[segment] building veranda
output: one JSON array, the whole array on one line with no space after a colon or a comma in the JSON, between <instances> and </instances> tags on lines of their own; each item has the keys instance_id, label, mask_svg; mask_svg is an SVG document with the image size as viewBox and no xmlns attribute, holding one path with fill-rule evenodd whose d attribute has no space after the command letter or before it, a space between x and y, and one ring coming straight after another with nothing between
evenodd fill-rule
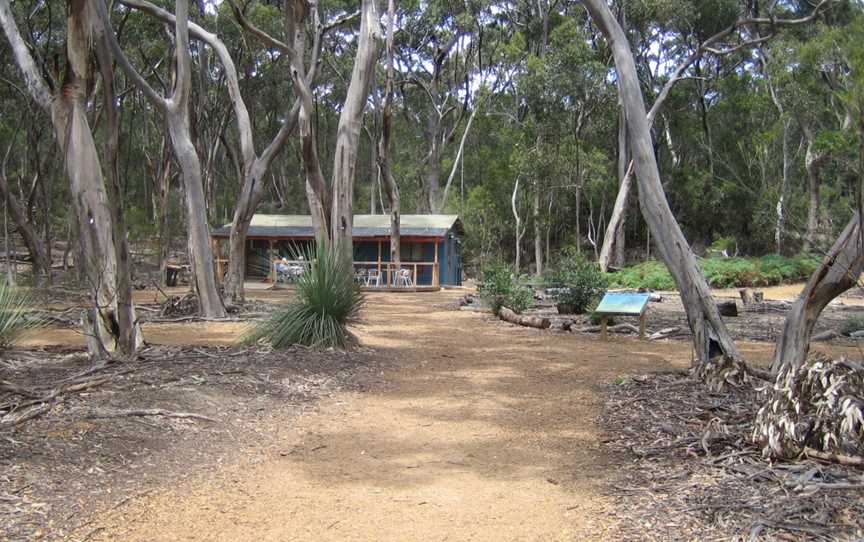
<instances>
[{"instance_id":1,"label":"building veranda","mask_svg":"<svg viewBox=\"0 0 864 542\"><path fill-rule=\"evenodd\" d=\"M390 258L390 215L355 215L353 229L353 253L355 280L365 288L422 291L462 285L461 237L464 233L462 224L457 215L402 215L400 224L401 236L401 260L398 270ZM252 220L247 238L245 280L252 282L290 283L302 272L305 264L301 256L315 238L311 217L307 215L289 215L255 214ZM230 235L230 223L212 231L211 235L219 277L223 276L227 241Z\"/></svg>"}]
</instances>

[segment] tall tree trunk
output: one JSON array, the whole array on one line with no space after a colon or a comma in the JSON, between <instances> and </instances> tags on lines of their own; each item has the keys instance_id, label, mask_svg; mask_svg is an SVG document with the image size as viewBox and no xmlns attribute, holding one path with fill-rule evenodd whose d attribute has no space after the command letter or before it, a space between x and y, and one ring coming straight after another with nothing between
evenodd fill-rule
<instances>
[{"instance_id":1,"label":"tall tree trunk","mask_svg":"<svg viewBox=\"0 0 864 542\"><path fill-rule=\"evenodd\" d=\"M158 283L164 286L167 280L167 266L170 255L170 244L169 211L168 207L170 191L171 175L171 148L166 133L161 144L160 161L154 176L154 184L153 189L155 217L158 228L157 264L159 269Z\"/></svg>"},{"instance_id":2,"label":"tall tree trunk","mask_svg":"<svg viewBox=\"0 0 864 542\"><path fill-rule=\"evenodd\" d=\"M98 17L94 17L94 29L96 36L94 46L102 80L103 108L105 119L104 148L111 219L113 224L113 247L117 265L116 292L117 299L118 347L121 354L128 358L135 354L144 341L136 316L132 295L130 255L123 209L123 192L119 169L119 149L121 104L114 90L114 68L109 46Z\"/></svg>"},{"instance_id":3,"label":"tall tree trunk","mask_svg":"<svg viewBox=\"0 0 864 542\"><path fill-rule=\"evenodd\" d=\"M799 367L807 357L811 334L821 313L830 301L856 285L864 269L864 249L862 245L860 215L856 212L809 280L804 289L790 309L786 319L783 332L778 340L771 367L773 372L777 372L786 367Z\"/></svg>"},{"instance_id":4,"label":"tall tree trunk","mask_svg":"<svg viewBox=\"0 0 864 542\"><path fill-rule=\"evenodd\" d=\"M618 138L618 171L619 187L611 216L604 235L602 245L598 259L598 265L603 272L607 272L610 266L619 266L623 265L625 244L624 225L632 183L632 167L628 167L630 160L627 142L627 128L626 115L622 105L619 115Z\"/></svg>"},{"instance_id":5,"label":"tall tree trunk","mask_svg":"<svg viewBox=\"0 0 864 542\"><path fill-rule=\"evenodd\" d=\"M627 39L604 0L585 0L584 4L594 22L606 37L611 46L620 82L620 90L626 114L629 138L639 190L640 205L661 257L672 275L678 287L693 336L695 354L694 363L710 362L712 341L728 357L741 361L741 356L718 312L707 283L698 266L697 261L669 207L661 182L654 152L648 121L634 61Z\"/></svg>"},{"instance_id":6,"label":"tall tree trunk","mask_svg":"<svg viewBox=\"0 0 864 542\"><path fill-rule=\"evenodd\" d=\"M296 128L300 109L300 100L296 101L287 118L274 138L259 156L255 151L252 125L246 104L240 91L239 79L233 59L224 43L214 34L206 31L197 24L189 23L189 31L192 37L208 44L218 57L225 72L225 77L237 125L242 168L230 145L224 145L235 163L241 183L241 190L235 206L229 239L228 267L223 285L226 297L238 303L245 299L244 285L246 261L246 240L253 215L265 194L265 178L274 160ZM297 92L298 96L304 93L312 101L308 87L315 74L315 64L320 46L321 32L317 30L312 65L304 80L302 65L303 40L305 35L301 24L306 13L296 14L294 3L286 2L285 15L289 31L292 35L291 46L274 39L260 30L247 20L235 2L228 2L240 25L269 45L288 54L291 63L292 79L296 91L299 84L301 92ZM140 10L169 24L177 24L174 15L144 0L120 0L126 5ZM311 3L316 27L320 26L317 20L317 6ZM227 117L221 132L227 124Z\"/></svg>"},{"instance_id":7,"label":"tall tree trunk","mask_svg":"<svg viewBox=\"0 0 864 542\"><path fill-rule=\"evenodd\" d=\"M78 263L85 275L91 294L92 309L83 314L82 321L90 353L94 356L102 357L115 348L119 327L116 315L117 299L115 289L117 277L117 263L112 241L113 225L98 155L86 113L92 24L93 14L89 0L72 0L68 1L66 44L66 68L62 84L52 96L13 20L8 0L0 0L0 22L8 39L31 96L44 109L51 114L55 135L64 156L63 164L69 181L78 234L78 247L82 256Z\"/></svg>"},{"instance_id":8,"label":"tall tree trunk","mask_svg":"<svg viewBox=\"0 0 864 542\"><path fill-rule=\"evenodd\" d=\"M620 212L620 217L617 221L618 224L615 230L612 259L612 264L618 267L624 266L626 242L625 227L629 198L629 190L625 190L623 186L618 190L624 195ZM622 108L619 118L618 151L618 177L620 184L627 183L627 173L629 161L629 147L627 139L627 117Z\"/></svg>"},{"instance_id":9,"label":"tall tree trunk","mask_svg":"<svg viewBox=\"0 0 864 542\"><path fill-rule=\"evenodd\" d=\"M106 29L106 35L112 52L128 77L142 92L151 104L164 114L176 157L181 169L184 185L188 234L188 246L193 278L193 288L199 299L199 309L202 316L209 318L224 318L227 314L218 290L206 211L206 202L203 188L201 162L192 140L190 121L190 96L192 80L189 40L188 0L177 0L175 10L175 44L176 65L174 87L168 100L159 95L134 68L123 52L110 26L110 17L104 3L97 0L99 14Z\"/></svg>"},{"instance_id":10,"label":"tall tree trunk","mask_svg":"<svg viewBox=\"0 0 864 542\"><path fill-rule=\"evenodd\" d=\"M438 212L440 197L440 181L441 167L442 121L439 110L440 104L433 102L433 106L426 123L426 136L429 143L429 149L425 158L425 166L422 176L424 183L424 196L418 204L418 212L422 214ZM436 74L434 75L430 87L431 95L437 98L439 85Z\"/></svg>"},{"instance_id":11,"label":"tall tree trunk","mask_svg":"<svg viewBox=\"0 0 864 542\"><path fill-rule=\"evenodd\" d=\"M805 253L811 251L815 244L819 226L820 204L820 172L826 158L826 154L815 151L815 142L812 131L808 128L804 128L806 140L805 167L807 175L808 195L808 208L807 227L804 240L803 249Z\"/></svg>"},{"instance_id":12,"label":"tall tree trunk","mask_svg":"<svg viewBox=\"0 0 864 542\"><path fill-rule=\"evenodd\" d=\"M21 236L31 256L33 276L37 277L50 275L50 259L47 252L46 247L32 223L27 218L25 210L9 186L6 170L7 162L12 149L11 142L0 165L0 200L5 201L7 212L11 217L16 229ZM7 247L7 257L9 256Z\"/></svg>"},{"instance_id":13,"label":"tall tree trunk","mask_svg":"<svg viewBox=\"0 0 864 542\"><path fill-rule=\"evenodd\" d=\"M382 117L382 133L379 143L379 150L377 157L382 179L390 208L391 237L390 248L390 260L398 276L401 266L401 200L398 186L392 173L391 164L392 112L395 79L394 66L394 41L395 11L395 0L388 0L388 22L386 40L387 62L387 71L385 87L385 96Z\"/></svg>"},{"instance_id":14,"label":"tall tree trunk","mask_svg":"<svg viewBox=\"0 0 864 542\"><path fill-rule=\"evenodd\" d=\"M533 227L534 233L535 271L535 275L539 277L543 272L543 257L542 234L542 230L540 222L540 189L539 180L535 184L534 196L533 200L532 211Z\"/></svg>"},{"instance_id":15,"label":"tall tree trunk","mask_svg":"<svg viewBox=\"0 0 864 542\"><path fill-rule=\"evenodd\" d=\"M514 272L517 277L519 275L521 266L521 241L524 234L524 228L522 228L522 222L518 210L517 202L520 179L517 175L511 199L511 205L512 211L515 221L515 249Z\"/></svg>"},{"instance_id":16,"label":"tall tree trunk","mask_svg":"<svg viewBox=\"0 0 864 542\"><path fill-rule=\"evenodd\" d=\"M201 164L191 137L189 102L191 87L191 57L189 47L188 16L188 0L176 0L176 45L177 65L175 89L166 109L169 132L172 139L175 155L181 167L185 190L188 222L188 242L194 280L194 288L198 295L200 312L205 318L223 318L227 314L218 290L206 213L206 203L203 190Z\"/></svg>"},{"instance_id":17,"label":"tall tree trunk","mask_svg":"<svg viewBox=\"0 0 864 542\"><path fill-rule=\"evenodd\" d=\"M776 254L782 254L785 249L787 208L791 190L790 172L791 164L791 154L789 142L790 120L784 118L781 138L782 136L782 162L780 194L776 206L775 245Z\"/></svg>"},{"instance_id":18,"label":"tall tree trunk","mask_svg":"<svg viewBox=\"0 0 864 542\"><path fill-rule=\"evenodd\" d=\"M345 259L352 259L354 182L356 178L357 158L363 114L374 74L379 34L378 12L375 0L362 0L361 17L358 45L350 82L338 125L334 157L331 210L331 240L339 246Z\"/></svg>"}]
</instances>

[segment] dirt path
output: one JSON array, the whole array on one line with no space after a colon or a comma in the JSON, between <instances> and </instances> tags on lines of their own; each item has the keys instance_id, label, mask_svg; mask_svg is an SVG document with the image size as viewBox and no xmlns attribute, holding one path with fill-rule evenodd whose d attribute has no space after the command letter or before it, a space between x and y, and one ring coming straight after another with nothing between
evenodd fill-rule
<instances>
[{"instance_id":1,"label":"dirt path","mask_svg":"<svg viewBox=\"0 0 864 542\"><path fill-rule=\"evenodd\" d=\"M386 366L372 392L340 394L294 422L278 446L261 456L239 450L236 461L225 468L129 502L88 525L77 537L89 535L91 540L209 540L242 541L330 540L561 540L609 538L614 509L601 490L605 472L615 467L602 455L594 420L600 400L598 387L622 375L686 366L689 353L686 343L649 344L623 338L603 344L593 339L512 327L478 314L445 308L461 291L436 294L371 295L358 333L364 344L374 348Z\"/></svg>"}]
</instances>

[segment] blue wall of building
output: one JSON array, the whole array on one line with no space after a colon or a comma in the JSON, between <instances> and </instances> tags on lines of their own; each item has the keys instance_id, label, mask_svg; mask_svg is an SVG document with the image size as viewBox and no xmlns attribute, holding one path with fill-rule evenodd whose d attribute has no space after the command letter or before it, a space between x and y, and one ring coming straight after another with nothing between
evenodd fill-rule
<instances>
[{"instance_id":1,"label":"blue wall of building","mask_svg":"<svg viewBox=\"0 0 864 542\"><path fill-rule=\"evenodd\" d=\"M440 285L461 285L461 245L457 235L452 231L438 243L438 258L440 270ZM270 271L269 240L249 240L247 247L247 277L266 277ZM435 242L413 242L409 237L403 241L402 252L403 267L413 269L410 262L432 262L435 258ZM355 241L353 245L353 261L370 262L377 262L379 253L379 241ZM309 241L294 242L288 241L279 241L274 244L280 255L292 259L298 245L309 243ZM432 266L418 266L417 285L432 285ZM390 261L390 241L382 241L381 246L381 259L385 262Z\"/></svg>"}]
</instances>

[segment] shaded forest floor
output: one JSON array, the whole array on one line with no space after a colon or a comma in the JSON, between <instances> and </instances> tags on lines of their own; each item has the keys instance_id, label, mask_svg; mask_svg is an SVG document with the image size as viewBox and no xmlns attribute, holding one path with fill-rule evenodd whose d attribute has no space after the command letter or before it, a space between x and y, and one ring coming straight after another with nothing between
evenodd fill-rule
<instances>
[{"instance_id":1,"label":"shaded forest floor","mask_svg":"<svg viewBox=\"0 0 864 542\"><path fill-rule=\"evenodd\" d=\"M364 347L348 355L299 349L278 354L233 346L247 322L243 314L228 322L150 322L144 330L152 345L138 364L105 368L110 383L70 397L42 418L0 438L0 539L139 540L513 540L691 538L694 533L742 534L738 524L718 522L713 515L679 511L677 495L620 490L623 478L635 480L642 468L620 440L637 438L619 428L638 425L641 409L616 408L623 385L642 374L682 370L689 364L690 347L686 340L644 342L623 336L603 343L594 336L513 327L482 313L455 310L459 290L430 294L371 294L356 331ZM57 327L32 334L21 349L4 358L0 378L26 385L82 373L88 364L72 354L81 339L73 329ZM153 409L201 414L215 421L159 416L99 417L124 409ZM685 524L644 523L643 517L668 504L667 513L687 513L695 519ZM267 310L267 304L287 300L286 292L255 291L251 314ZM766 361L773 345L746 341L741 346L748 359ZM842 341L816 347L833 355L858 351ZM138 292L139 304L154 300L154 292ZM723 490L709 479L699 491ZM67 300L54 307L61 313L73 303ZM610 422L610 408L620 415Z\"/></svg>"}]
</instances>

